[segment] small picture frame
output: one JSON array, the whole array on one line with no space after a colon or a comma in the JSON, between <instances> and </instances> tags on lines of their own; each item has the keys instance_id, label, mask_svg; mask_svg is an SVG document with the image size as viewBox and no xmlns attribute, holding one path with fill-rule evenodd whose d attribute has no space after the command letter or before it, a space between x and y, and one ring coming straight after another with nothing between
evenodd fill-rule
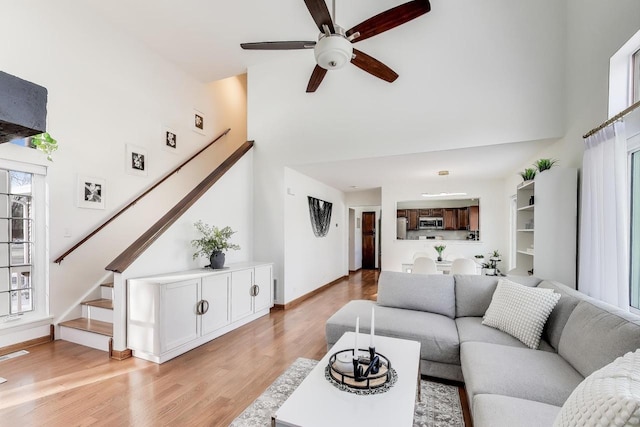
<instances>
[{"instance_id":1,"label":"small picture frame","mask_svg":"<svg viewBox=\"0 0 640 427\"><path fill-rule=\"evenodd\" d=\"M172 128L167 126L162 126L162 146L165 151L171 152L175 154L179 152L178 145L178 135L176 131Z\"/></svg>"},{"instance_id":2,"label":"small picture frame","mask_svg":"<svg viewBox=\"0 0 640 427\"><path fill-rule=\"evenodd\" d=\"M133 175L142 176L147 176L148 166L148 158L146 149L132 144L126 144L125 168L126 172Z\"/></svg>"},{"instance_id":3,"label":"small picture frame","mask_svg":"<svg viewBox=\"0 0 640 427\"><path fill-rule=\"evenodd\" d=\"M101 178L78 175L77 186L77 197L78 199L77 204L79 208L100 209L105 209L105 180Z\"/></svg>"},{"instance_id":4,"label":"small picture frame","mask_svg":"<svg viewBox=\"0 0 640 427\"><path fill-rule=\"evenodd\" d=\"M193 131L203 135L205 134L205 118L203 113L197 109L193 109L191 120L191 128Z\"/></svg>"}]
</instances>

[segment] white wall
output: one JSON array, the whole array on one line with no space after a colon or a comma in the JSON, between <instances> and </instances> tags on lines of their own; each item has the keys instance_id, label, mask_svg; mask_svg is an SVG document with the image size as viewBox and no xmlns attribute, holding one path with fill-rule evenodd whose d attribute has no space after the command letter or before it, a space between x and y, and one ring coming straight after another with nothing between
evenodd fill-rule
<instances>
[{"instance_id":1,"label":"white wall","mask_svg":"<svg viewBox=\"0 0 640 427\"><path fill-rule=\"evenodd\" d=\"M396 205L397 201L417 200L426 187L432 188L434 192L442 191L442 181L432 180L418 182L405 183L401 185L384 185L382 189L382 213L383 217L382 232L382 270L401 271L401 264L412 262L413 254L417 252L428 252L437 258L437 252L432 248L437 244L447 245L443 255L457 254L470 258L478 254L486 256L497 248L502 255L506 252L508 247L507 243L508 237L505 232L504 222L508 222L508 211L505 207L506 203L503 199L503 180L450 180L445 185L467 192L469 198L480 198L480 241L452 241L396 240ZM504 268L501 262L499 268Z\"/></svg>"},{"instance_id":2,"label":"white wall","mask_svg":"<svg viewBox=\"0 0 640 427\"><path fill-rule=\"evenodd\" d=\"M47 129L58 141L60 146L49 169L51 259L56 257L117 210L226 128L232 127L231 133L205 155L171 179L149 198L63 261L62 266L52 264L50 284L51 311L57 321L77 303L89 289L104 278L106 265L122 250L214 168L230 152L246 140L246 83L244 77L232 78L208 86L197 81L105 21L98 15L77 2L62 0L55 3L40 0L24 2L10 2L3 5L3 16L8 17L0 28L1 69L49 89ZM78 174L105 178L105 210L79 209L76 205L76 180ZM125 174L125 144L134 144L148 150L148 177ZM232 205L244 244L241 258L250 258L252 253L251 239L246 237L251 215L245 200ZM162 125L171 126L178 134L179 154L170 153L163 148ZM195 107L205 114L205 136L190 130L192 111ZM191 249L181 238L168 244L171 253L184 249L184 257L190 257ZM223 208L218 200L212 208L213 219ZM247 187L242 185L238 190L245 191Z\"/></svg>"},{"instance_id":3,"label":"white wall","mask_svg":"<svg viewBox=\"0 0 640 427\"><path fill-rule=\"evenodd\" d=\"M348 257L347 253L348 241L347 213L343 193L289 168L285 168L284 173L285 186L289 191L285 197L284 210L284 250L285 278L286 288L280 282L276 293L278 303L287 303L343 276L348 274ZM315 237L311 226L307 195L333 203L331 223L328 233L325 237Z\"/></svg>"}]
</instances>

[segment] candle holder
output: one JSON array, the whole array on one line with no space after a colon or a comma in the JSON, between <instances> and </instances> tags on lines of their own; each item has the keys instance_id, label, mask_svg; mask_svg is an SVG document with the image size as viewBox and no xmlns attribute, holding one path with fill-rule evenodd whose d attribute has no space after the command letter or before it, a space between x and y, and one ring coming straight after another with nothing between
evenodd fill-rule
<instances>
[{"instance_id":1,"label":"candle holder","mask_svg":"<svg viewBox=\"0 0 640 427\"><path fill-rule=\"evenodd\" d=\"M356 354L361 352L366 354L364 349L358 349L357 353L352 349L343 350L335 353L330 357L327 368L328 378L343 386L356 389L372 389L382 387L391 381L392 376L395 372L391 367L390 361L383 355L376 352L374 347L368 347L368 357L356 356ZM345 358L344 354L352 357L352 369L342 362Z\"/></svg>"}]
</instances>

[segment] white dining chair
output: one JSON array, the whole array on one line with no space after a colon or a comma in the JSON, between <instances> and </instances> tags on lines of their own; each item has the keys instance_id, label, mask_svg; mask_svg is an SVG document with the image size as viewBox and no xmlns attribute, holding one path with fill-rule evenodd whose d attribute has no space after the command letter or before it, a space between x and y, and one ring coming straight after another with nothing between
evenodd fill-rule
<instances>
[{"instance_id":1,"label":"white dining chair","mask_svg":"<svg viewBox=\"0 0 640 427\"><path fill-rule=\"evenodd\" d=\"M466 258L457 258L452 263L451 270L451 274L477 274L477 267L476 269L477 264L473 260Z\"/></svg>"},{"instance_id":2,"label":"white dining chair","mask_svg":"<svg viewBox=\"0 0 640 427\"><path fill-rule=\"evenodd\" d=\"M457 259L464 258L462 255L454 253L449 253L451 254L448 254L443 258L447 261L453 261Z\"/></svg>"},{"instance_id":3,"label":"white dining chair","mask_svg":"<svg viewBox=\"0 0 640 427\"><path fill-rule=\"evenodd\" d=\"M414 260L412 270L412 274L439 274L434 260L430 258L426 257L419 257Z\"/></svg>"},{"instance_id":4,"label":"white dining chair","mask_svg":"<svg viewBox=\"0 0 640 427\"><path fill-rule=\"evenodd\" d=\"M417 258L424 257L430 258L430 255L425 252L415 252L413 256L413 260L414 262Z\"/></svg>"}]
</instances>

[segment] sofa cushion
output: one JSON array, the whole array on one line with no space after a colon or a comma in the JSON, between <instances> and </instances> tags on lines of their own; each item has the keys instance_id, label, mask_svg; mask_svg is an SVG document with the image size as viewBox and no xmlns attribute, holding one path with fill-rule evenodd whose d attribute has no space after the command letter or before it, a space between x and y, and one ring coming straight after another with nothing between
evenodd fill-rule
<instances>
[{"instance_id":1,"label":"sofa cushion","mask_svg":"<svg viewBox=\"0 0 640 427\"><path fill-rule=\"evenodd\" d=\"M455 319L460 342L475 341L512 346L523 348L527 347L521 341L506 333L494 328L482 324L482 317L462 317ZM538 350L556 352L545 340L541 340Z\"/></svg>"},{"instance_id":2,"label":"sofa cushion","mask_svg":"<svg viewBox=\"0 0 640 427\"><path fill-rule=\"evenodd\" d=\"M482 394L474 396L473 407L473 427L532 427L551 426L560 411L560 407L530 400L521 399L507 396L487 394Z\"/></svg>"},{"instance_id":3,"label":"sofa cushion","mask_svg":"<svg viewBox=\"0 0 640 427\"><path fill-rule=\"evenodd\" d=\"M375 312L375 329L376 335L400 338L421 342L421 359L449 364L460 364L458 335L454 320L442 315L428 312L387 307L376 305ZM326 323L326 337L328 345L332 345L341 337L344 332L354 330L356 317L360 315L360 332L368 335L370 328L371 307L376 303L365 300L355 300L349 302L328 319Z\"/></svg>"},{"instance_id":4,"label":"sofa cushion","mask_svg":"<svg viewBox=\"0 0 640 427\"><path fill-rule=\"evenodd\" d=\"M621 356L640 347L640 317L594 299L586 297L575 308L567 321L559 341L558 352L564 358L579 372L585 377Z\"/></svg>"},{"instance_id":5,"label":"sofa cushion","mask_svg":"<svg viewBox=\"0 0 640 427\"><path fill-rule=\"evenodd\" d=\"M636 426L640 424L640 350L632 353L631 352L589 375L572 393L563 406L555 422L553 427L594 426L623 426L632 425Z\"/></svg>"},{"instance_id":6,"label":"sofa cushion","mask_svg":"<svg viewBox=\"0 0 640 427\"><path fill-rule=\"evenodd\" d=\"M532 349L537 349L539 344L546 320L560 298L560 294L556 293L551 290L528 287L512 282L506 279L500 279L495 291L490 305L484 317L483 324L497 328L517 338Z\"/></svg>"},{"instance_id":7,"label":"sofa cushion","mask_svg":"<svg viewBox=\"0 0 640 427\"><path fill-rule=\"evenodd\" d=\"M454 278L449 275L419 275L404 273L383 271L379 276L377 301L379 305L413 310L417 310L445 315L453 319L455 315L455 295Z\"/></svg>"},{"instance_id":8,"label":"sofa cushion","mask_svg":"<svg viewBox=\"0 0 640 427\"><path fill-rule=\"evenodd\" d=\"M466 317L483 316L489 306L498 281L498 277L491 276L471 275L454 275L455 280L456 308L456 317ZM534 287L541 281L533 276L509 276L509 279L517 283Z\"/></svg>"},{"instance_id":9,"label":"sofa cushion","mask_svg":"<svg viewBox=\"0 0 640 427\"><path fill-rule=\"evenodd\" d=\"M561 295L560 299L549 316L543 332L542 337L548 341L553 347L557 351L561 335L568 319L574 309L584 295L560 283L546 280L538 284L538 288L551 289Z\"/></svg>"},{"instance_id":10,"label":"sofa cushion","mask_svg":"<svg viewBox=\"0 0 640 427\"><path fill-rule=\"evenodd\" d=\"M498 394L545 403L560 407L583 378L572 366L556 353L480 342L465 342L460 345L462 369L470 402L473 402L473 397L480 394Z\"/></svg>"}]
</instances>

